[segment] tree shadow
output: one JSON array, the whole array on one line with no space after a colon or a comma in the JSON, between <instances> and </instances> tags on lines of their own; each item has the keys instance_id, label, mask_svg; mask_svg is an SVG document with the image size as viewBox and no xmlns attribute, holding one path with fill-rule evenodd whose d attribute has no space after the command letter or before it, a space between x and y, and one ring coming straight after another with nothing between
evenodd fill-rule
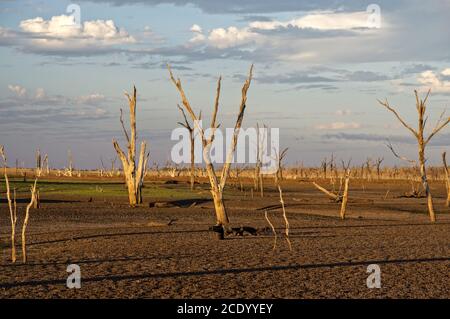
<instances>
[{"instance_id":1,"label":"tree shadow","mask_svg":"<svg viewBox=\"0 0 450 319\"><path fill-rule=\"evenodd\" d=\"M434 258L397 259L389 260L371 260L351 262L343 262L316 264L302 264L275 266L270 266L250 268L237 268L197 271L179 272L154 273L121 275L101 276L82 278L83 283L91 283L105 281L111 281L116 282L124 280L134 280L157 279L180 277L188 277L218 275L249 273L276 271L283 271L307 269L335 268L340 267L351 267L374 264L382 265L387 264L404 264L411 263L434 262L445 262L450 261L450 257L436 257ZM0 283L0 288L8 288L32 286L53 285L65 285L65 280L50 279L44 280L34 280L19 282L10 282Z\"/></svg>"},{"instance_id":2,"label":"tree shadow","mask_svg":"<svg viewBox=\"0 0 450 319\"><path fill-rule=\"evenodd\" d=\"M116 233L100 234L80 236L76 236L69 238L57 239L53 240L33 242L26 245L28 246L35 246L39 245L59 243L79 240L83 240L99 238L108 238L125 236L146 235L172 234L175 233L200 233L209 232L208 228L203 230L183 230L161 231L152 231L132 232Z\"/></svg>"}]
</instances>

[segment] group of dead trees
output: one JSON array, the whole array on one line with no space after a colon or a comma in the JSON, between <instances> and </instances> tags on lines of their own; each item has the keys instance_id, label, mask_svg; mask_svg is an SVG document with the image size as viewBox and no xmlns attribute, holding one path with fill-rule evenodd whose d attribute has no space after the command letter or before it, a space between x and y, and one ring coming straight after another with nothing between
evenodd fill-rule
<instances>
[{"instance_id":1,"label":"group of dead trees","mask_svg":"<svg viewBox=\"0 0 450 319\"><path fill-rule=\"evenodd\" d=\"M207 137L200 123L201 119L201 112L197 115L194 111L186 95L180 80L175 78L168 65L170 79L179 93L182 107L178 104L178 108L182 114L184 122L178 122L189 131L191 146L190 184L192 189L194 188L196 171L194 154L195 132L198 131L203 149L203 158L206 164L206 171L210 184L215 211L217 228L224 230L218 233L221 238L230 231L228 217L223 198L223 193L228 177L246 107L247 93L251 83L253 67L251 67L247 78L242 88L242 94L238 113L233 132L232 142L227 152L225 162L218 176L210 157L210 152L218 126L217 119L221 89L221 77L217 80L216 94L210 126L210 133ZM120 147L117 141L113 140L114 147L122 163L125 181L127 186L130 206L142 204L142 189L149 155L146 151L146 142L142 140L138 160L136 164L136 109L137 95L135 86L131 95L126 93L129 105L130 134L125 127L122 109L121 111L120 120L127 143L127 155ZM414 129L406 123L390 105L387 100L380 103L395 115L402 125L406 127L417 138L418 148L418 161L410 160L398 155L391 146L390 148L394 155L411 163L418 163L423 188L427 199L428 209L431 221L435 222L435 215L432 198L426 172L425 148L432 138L450 122L450 117L442 122L443 114L429 136L425 138L424 131L427 122L426 113L426 104L429 94L422 101L415 90L416 102L416 107L418 114L418 128ZM340 217L345 218L351 172L349 160L348 164L343 163L343 174L340 179L339 192L329 191L315 182L314 186L336 201L341 203ZM254 189L259 191L263 197L263 180L261 172L261 158L263 143L258 126L257 162L255 166L254 181ZM381 176L381 164L385 158L378 158L374 161L369 158L361 167L361 176L366 175L370 180L375 170L378 180ZM322 164L323 175L326 179L329 168L332 179L339 177L333 155L330 161L324 160ZM287 148L277 154L277 170L275 174L275 184L279 188L279 183L283 176L282 161L287 152ZM448 169L445 164L447 179L446 185L449 190ZM241 172L235 171L238 179ZM445 155L443 159L445 163Z\"/></svg>"},{"instance_id":2,"label":"group of dead trees","mask_svg":"<svg viewBox=\"0 0 450 319\"><path fill-rule=\"evenodd\" d=\"M0 145L0 156L3 160L4 176L6 187L6 195L10 214L11 230L11 260L14 264L17 258L16 255L16 245L15 240L16 234L17 216L17 202L16 189L14 188L11 195L11 188L10 183L7 172L7 160L4 148L4 146ZM26 232L30 216L30 212L31 208L35 208L35 209L39 207L39 191L37 188L37 176L31 188L31 197L30 201L26 207L22 227L21 235L22 253L22 258L24 264L27 260L26 239Z\"/></svg>"},{"instance_id":3,"label":"group of dead trees","mask_svg":"<svg viewBox=\"0 0 450 319\"><path fill-rule=\"evenodd\" d=\"M426 104L430 93L430 89L423 100L420 98L418 92L414 90L416 101L416 108L418 115L418 125L416 129L405 122L395 109L391 107L388 101L379 101L380 104L393 113L402 125L410 131L417 140L418 152L418 160L414 160L398 154L390 143L387 146L396 157L411 164L419 170L424 195L427 199L427 203L430 221L434 223L436 219L433 201L427 176L426 161L425 153L426 147L434 136L446 126L450 123L450 117L444 118L445 110L440 116L436 124L429 135L425 136L426 123L428 118L426 114L427 106ZM314 186L331 198L337 202L342 202L340 218L345 218L345 210L348 194L348 184L350 177L350 172L349 167L343 169L345 173L344 192L341 196L340 191L337 193L329 191L315 182L313 182ZM450 187L448 167L446 162L445 151L442 156L443 161L447 193L446 206L450 206ZM361 165L361 176L364 176L364 169L369 180L372 174L373 161L368 158L365 164ZM333 173L334 164L333 156L331 161L324 160L321 165L324 177L327 178L327 166ZM420 197L421 194L412 181L412 188L411 197ZM375 163L376 170L378 178L380 178L380 168L383 158L378 158Z\"/></svg>"}]
</instances>

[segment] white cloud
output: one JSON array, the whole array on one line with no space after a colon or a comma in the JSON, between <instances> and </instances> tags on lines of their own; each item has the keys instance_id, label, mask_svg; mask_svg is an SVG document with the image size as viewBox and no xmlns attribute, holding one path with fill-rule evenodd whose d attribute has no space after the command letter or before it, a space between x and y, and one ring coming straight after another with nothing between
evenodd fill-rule
<instances>
[{"instance_id":1,"label":"white cloud","mask_svg":"<svg viewBox=\"0 0 450 319\"><path fill-rule=\"evenodd\" d=\"M423 91L430 89L434 92L439 93L445 93L450 92L450 81L442 78L439 74L433 71L429 70L428 71L422 72L419 76L417 80L422 86L420 90ZM441 75L446 76L450 73L450 69L447 68L441 72Z\"/></svg>"},{"instance_id":2,"label":"white cloud","mask_svg":"<svg viewBox=\"0 0 450 319\"><path fill-rule=\"evenodd\" d=\"M137 41L122 28L118 28L112 20L100 20L86 21L80 25L77 25L73 16L60 15L51 17L48 21L40 17L21 21L19 26L28 38L27 46L34 50L63 51L78 49L94 50L121 44L127 44Z\"/></svg>"},{"instance_id":3,"label":"white cloud","mask_svg":"<svg viewBox=\"0 0 450 319\"><path fill-rule=\"evenodd\" d=\"M195 33L193 37L189 40L189 42L194 44L197 43L204 43L205 39L206 41L206 36L205 38L204 34L200 33Z\"/></svg>"},{"instance_id":4,"label":"white cloud","mask_svg":"<svg viewBox=\"0 0 450 319\"><path fill-rule=\"evenodd\" d=\"M203 34L201 27L195 24L189 30L194 33L194 36L188 41L192 44L206 44L219 49L225 49L233 47L250 43L257 39L260 35L256 33L250 31L248 27L240 29L234 26L231 26L227 28L216 28L211 30L207 36Z\"/></svg>"},{"instance_id":5,"label":"white cloud","mask_svg":"<svg viewBox=\"0 0 450 319\"><path fill-rule=\"evenodd\" d=\"M204 44L217 48L224 49L246 45L256 44L260 47L267 48L276 48L282 52L284 48L289 48L297 41L294 39L282 39L263 31L279 30L290 28L314 30L318 30L318 32L327 31L352 30L356 32L360 32L367 31L368 25L367 19L368 15L364 10L360 12L349 12L345 13L337 12L316 12L297 18L286 21L255 21L250 23L246 26L241 28L234 26L230 26L226 28L218 28L212 29L209 33L204 34L201 27L195 23L190 29L194 34L189 43ZM295 61L316 58L318 53L303 49L299 50L293 49L286 54L282 53L278 55L281 60Z\"/></svg>"},{"instance_id":6,"label":"white cloud","mask_svg":"<svg viewBox=\"0 0 450 319\"><path fill-rule=\"evenodd\" d=\"M12 92L16 94L19 97L24 97L26 94L26 89L18 85L8 85L8 89Z\"/></svg>"},{"instance_id":7,"label":"white cloud","mask_svg":"<svg viewBox=\"0 0 450 319\"><path fill-rule=\"evenodd\" d=\"M346 116L351 114L351 110L347 109L342 109L338 110L334 113L338 116Z\"/></svg>"},{"instance_id":8,"label":"white cloud","mask_svg":"<svg viewBox=\"0 0 450 319\"><path fill-rule=\"evenodd\" d=\"M99 116L104 115L107 113L106 110L105 110L101 108L97 108L95 111L95 115Z\"/></svg>"},{"instance_id":9,"label":"white cloud","mask_svg":"<svg viewBox=\"0 0 450 319\"><path fill-rule=\"evenodd\" d=\"M368 28L367 14L365 10L360 12L339 13L333 12L328 12L312 13L299 18L294 19L287 21L255 21L249 24L251 28L263 30L273 30L279 28L295 27L301 29L308 29L306 28L321 30L345 30L361 28Z\"/></svg>"},{"instance_id":10,"label":"white cloud","mask_svg":"<svg viewBox=\"0 0 450 319\"><path fill-rule=\"evenodd\" d=\"M195 24L190 28L191 33L192 32L197 33L202 33L202 29L199 25Z\"/></svg>"},{"instance_id":11,"label":"white cloud","mask_svg":"<svg viewBox=\"0 0 450 319\"><path fill-rule=\"evenodd\" d=\"M361 124L360 123L352 122L347 123L343 122L332 122L334 123L322 124L317 125L314 127L318 130L339 130L352 129L356 129L361 128Z\"/></svg>"},{"instance_id":12,"label":"white cloud","mask_svg":"<svg viewBox=\"0 0 450 319\"><path fill-rule=\"evenodd\" d=\"M46 97L46 93L44 89L43 88L39 88L37 89L36 90L35 95L35 99L44 99Z\"/></svg>"},{"instance_id":13,"label":"white cloud","mask_svg":"<svg viewBox=\"0 0 450 319\"><path fill-rule=\"evenodd\" d=\"M450 68L447 68L445 69L440 73L445 76L450 76Z\"/></svg>"},{"instance_id":14,"label":"white cloud","mask_svg":"<svg viewBox=\"0 0 450 319\"><path fill-rule=\"evenodd\" d=\"M255 40L259 35L255 33L250 31L246 28L239 29L233 26L226 29L222 28L213 29L208 35L208 39L209 43L215 47L222 49L232 47L239 45L246 44Z\"/></svg>"},{"instance_id":15,"label":"white cloud","mask_svg":"<svg viewBox=\"0 0 450 319\"><path fill-rule=\"evenodd\" d=\"M76 102L80 104L87 104L91 105L93 104L97 104L105 100L105 96L101 94L97 93L92 93L92 94L81 96L77 98L76 97Z\"/></svg>"}]
</instances>

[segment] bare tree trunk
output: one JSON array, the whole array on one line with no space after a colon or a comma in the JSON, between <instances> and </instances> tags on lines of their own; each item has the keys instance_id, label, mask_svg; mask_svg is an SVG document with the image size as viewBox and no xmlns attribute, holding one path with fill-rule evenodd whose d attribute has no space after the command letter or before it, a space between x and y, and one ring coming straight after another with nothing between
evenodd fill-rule
<instances>
[{"instance_id":1,"label":"bare tree trunk","mask_svg":"<svg viewBox=\"0 0 450 319\"><path fill-rule=\"evenodd\" d=\"M341 219L345 219L345 216L348 198L349 181L350 177L350 172L351 171L347 170L345 179L344 188L344 192L342 198L342 202L341 206L340 215Z\"/></svg>"},{"instance_id":2,"label":"bare tree trunk","mask_svg":"<svg viewBox=\"0 0 450 319\"><path fill-rule=\"evenodd\" d=\"M123 115L122 110L121 111L120 121L127 141L127 147L128 151L127 156L121 149L117 141L113 139L113 145L122 163L124 175L128 191L129 203L132 207L142 203L142 188L149 155L146 151L146 141L141 142L138 164L136 169L136 99L137 95L136 88L134 87L132 96L126 93L129 102L130 114L130 121L131 135L129 136L127 131L125 128L122 115Z\"/></svg>"},{"instance_id":3,"label":"bare tree trunk","mask_svg":"<svg viewBox=\"0 0 450 319\"><path fill-rule=\"evenodd\" d=\"M194 189L195 179L195 141L194 128L189 122L183 108L178 105L177 105L184 118L184 123L180 122L177 123L184 127L189 131L190 145L190 187L192 191Z\"/></svg>"},{"instance_id":4,"label":"bare tree trunk","mask_svg":"<svg viewBox=\"0 0 450 319\"><path fill-rule=\"evenodd\" d=\"M31 208L36 200L36 190L37 180L36 178L33 187L32 185L31 192L31 199L29 204L27 205L26 210L25 218L24 219L22 229L22 249L23 263L26 263L27 259L26 250L26 229L28 224L29 218L29 212Z\"/></svg>"},{"instance_id":5,"label":"bare tree trunk","mask_svg":"<svg viewBox=\"0 0 450 319\"><path fill-rule=\"evenodd\" d=\"M6 187L6 192L9 210L10 211L11 229L11 257L12 263L16 263L15 233L17 220L16 190L14 189L13 201L11 198L10 186L6 168L7 168L7 161L3 145L0 145L0 156L2 157L4 164L4 175Z\"/></svg>"},{"instance_id":6,"label":"bare tree trunk","mask_svg":"<svg viewBox=\"0 0 450 319\"><path fill-rule=\"evenodd\" d=\"M277 239L277 234L274 226L270 220L268 216L268 213L266 209L265 211L265 219L266 219L268 223L271 228L272 232L274 236L274 240L273 249L274 250L276 249Z\"/></svg>"},{"instance_id":7,"label":"bare tree trunk","mask_svg":"<svg viewBox=\"0 0 450 319\"><path fill-rule=\"evenodd\" d=\"M286 213L285 209L285 205L282 194L282 190L280 185L277 185L278 187L280 199L281 207L282 205L283 218L285 222L285 237L289 247L289 250L293 251L292 250L292 246L289 237L289 233L290 227L288 219Z\"/></svg>"},{"instance_id":8,"label":"bare tree trunk","mask_svg":"<svg viewBox=\"0 0 450 319\"><path fill-rule=\"evenodd\" d=\"M221 192L216 190L211 190L211 192L215 209L216 217L216 224L219 225L223 226L223 227L225 231L229 224L229 221L225 206ZM224 239L224 231L218 233L218 239Z\"/></svg>"},{"instance_id":9,"label":"bare tree trunk","mask_svg":"<svg viewBox=\"0 0 450 319\"><path fill-rule=\"evenodd\" d=\"M424 150L424 145L420 143L419 144L419 157L420 171L422 184L425 191L425 194L427 198L427 204L431 222L435 222L436 220L433 204L432 196L430 190L427 178L426 171L425 163Z\"/></svg>"},{"instance_id":10,"label":"bare tree trunk","mask_svg":"<svg viewBox=\"0 0 450 319\"><path fill-rule=\"evenodd\" d=\"M68 176L72 177L73 173L73 159L71 150L69 148L68 153Z\"/></svg>"},{"instance_id":11,"label":"bare tree trunk","mask_svg":"<svg viewBox=\"0 0 450 319\"><path fill-rule=\"evenodd\" d=\"M444 168L445 178L446 182L447 196L446 203L446 207L450 207L450 176L449 171L446 160L446 152L443 152L442 156Z\"/></svg>"},{"instance_id":12,"label":"bare tree trunk","mask_svg":"<svg viewBox=\"0 0 450 319\"><path fill-rule=\"evenodd\" d=\"M36 158L36 176L40 177L41 176L42 168L42 163L40 149L37 149L35 156Z\"/></svg>"},{"instance_id":13,"label":"bare tree trunk","mask_svg":"<svg viewBox=\"0 0 450 319\"><path fill-rule=\"evenodd\" d=\"M191 190L194 190L195 178L195 138L193 132L190 132L190 138L191 146L190 155L190 159L191 163L190 164L190 186Z\"/></svg>"},{"instance_id":14,"label":"bare tree trunk","mask_svg":"<svg viewBox=\"0 0 450 319\"><path fill-rule=\"evenodd\" d=\"M261 173L261 170L259 173L259 183L260 193L260 197L264 197L264 188L263 177Z\"/></svg>"}]
</instances>

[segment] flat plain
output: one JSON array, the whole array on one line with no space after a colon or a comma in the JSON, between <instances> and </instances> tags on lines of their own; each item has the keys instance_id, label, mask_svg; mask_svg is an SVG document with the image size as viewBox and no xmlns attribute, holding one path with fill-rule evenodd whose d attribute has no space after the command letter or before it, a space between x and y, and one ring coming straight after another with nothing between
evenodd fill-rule
<instances>
[{"instance_id":1,"label":"flat plain","mask_svg":"<svg viewBox=\"0 0 450 319\"><path fill-rule=\"evenodd\" d=\"M284 237L285 227L277 190L271 179L266 179L264 197L250 192L251 180L244 181L244 192L232 179L225 192L225 202L232 226L251 226L263 230L256 237L246 233L242 236L230 235L220 242L208 228L216 221L206 178L200 182L192 192L184 178L146 181L144 192L144 205L131 209L127 204L126 190L122 180L86 179L50 179L38 181L42 207L32 210L27 231L28 263L22 264L18 239L18 261L12 265L10 258L10 223L6 199L1 195L0 208L0 297L5 298L450 298L450 214L445 205L445 189L443 183L431 183L438 222L430 224L425 199L399 197L411 188L407 181L388 180L376 181L351 180L346 220L339 219L339 204L331 201L307 180L283 181L283 194L290 226L291 252ZM29 201L29 182L12 178L14 187L18 188L18 233L22 222L24 208ZM369 289L366 284L367 266L375 263L381 268L381 289ZM67 289L68 264L78 264L81 270L82 289ZM277 242L274 250L274 237L264 216L265 210L277 231ZM320 183L331 190L331 182L324 180Z\"/></svg>"}]
</instances>

